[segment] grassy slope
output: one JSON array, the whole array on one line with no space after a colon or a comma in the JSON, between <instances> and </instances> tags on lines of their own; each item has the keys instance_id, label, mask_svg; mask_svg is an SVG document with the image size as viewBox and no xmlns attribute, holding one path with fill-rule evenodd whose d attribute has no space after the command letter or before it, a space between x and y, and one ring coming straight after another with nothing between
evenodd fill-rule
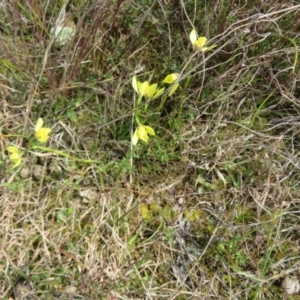
<instances>
[{"instance_id":1,"label":"grassy slope","mask_svg":"<svg viewBox=\"0 0 300 300\"><path fill-rule=\"evenodd\" d=\"M286 276L297 277L299 265L299 164L298 160L299 134L299 65L297 59L299 48L300 6L292 1L270 1L261 8L260 1L214 1L202 7L200 1L101 1L97 5L92 1L70 1L65 9L76 24L76 37L63 47L56 46L48 32L59 17L64 2L14 1L2 3L0 8L3 19L0 24L0 91L3 104L0 111L1 146L0 227L1 237L0 266L0 298L20 300L20 289L41 299L282 299L281 280ZM182 74L179 89L168 98L159 112L160 99L152 100L144 120L157 131L148 144L141 142L132 149L130 145L134 104L131 80L139 67L138 80L162 81L167 74L177 72ZM36 121L40 116L52 130L51 139L45 147L64 152L67 157L43 148L31 149L37 143L31 138ZM218 46L209 52L196 54L188 40L192 26ZM24 151L20 168L12 169L5 149L13 143Z\"/></svg>"}]
</instances>

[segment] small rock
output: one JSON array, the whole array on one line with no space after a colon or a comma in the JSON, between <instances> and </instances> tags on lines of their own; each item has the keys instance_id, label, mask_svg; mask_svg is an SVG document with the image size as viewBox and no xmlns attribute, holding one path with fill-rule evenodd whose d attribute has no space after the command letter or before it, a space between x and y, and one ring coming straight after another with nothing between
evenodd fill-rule
<instances>
[{"instance_id":1,"label":"small rock","mask_svg":"<svg viewBox=\"0 0 300 300\"><path fill-rule=\"evenodd\" d=\"M72 286L66 286L63 291L63 293L68 294L75 294L77 290L76 287Z\"/></svg>"},{"instance_id":2,"label":"small rock","mask_svg":"<svg viewBox=\"0 0 300 300\"><path fill-rule=\"evenodd\" d=\"M300 290L300 285L298 280L294 278L285 277L281 284L281 286L285 292L285 293L290 295L293 294L298 293Z\"/></svg>"},{"instance_id":3,"label":"small rock","mask_svg":"<svg viewBox=\"0 0 300 300\"><path fill-rule=\"evenodd\" d=\"M33 286L31 282L25 282L21 283L18 283L14 288L14 292L15 300L33 300L40 299L34 295L34 291Z\"/></svg>"},{"instance_id":4,"label":"small rock","mask_svg":"<svg viewBox=\"0 0 300 300\"><path fill-rule=\"evenodd\" d=\"M54 175L58 175L62 173L62 167L56 163L52 161L51 162L48 167L48 169L50 172L56 174Z\"/></svg>"},{"instance_id":5,"label":"small rock","mask_svg":"<svg viewBox=\"0 0 300 300\"><path fill-rule=\"evenodd\" d=\"M33 170L32 174L34 179L37 180L41 180L44 174L44 167L40 165L36 165L33 168Z\"/></svg>"},{"instance_id":6,"label":"small rock","mask_svg":"<svg viewBox=\"0 0 300 300\"><path fill-rule=\"evenodd\" d=\"M24 179L29 177L30 176L30 172L29 168L25 167L24 167L21 169L20 176L23 180Z\"/></svg>"},{"instance_id":7,"label":"small rock","mask_svg":"<svg viewBox=\"0 0 300 300\"><path fill-rule=\"evenodd\" d=\"M95 199L97 195L97 193L94 189L88 188L84 189L82 189L79 191L79 195L83 198L90 201Z\"/></svg>"}]
</instances>

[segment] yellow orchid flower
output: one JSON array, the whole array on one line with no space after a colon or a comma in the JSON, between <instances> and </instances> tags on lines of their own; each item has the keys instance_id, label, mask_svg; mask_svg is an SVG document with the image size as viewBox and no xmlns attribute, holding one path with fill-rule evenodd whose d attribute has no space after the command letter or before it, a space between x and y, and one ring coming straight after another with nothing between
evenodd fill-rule
<instances>
[{"instance_id":1,"label":"yellow orchid flower","mask_svg":"<svg viewBox=\"0 0 300 300\"><path fill-rule=\"evenodd\" d=\"M177 73L172 73L168 75L167 75L163 81L165 83L172 84L179 78L179 74ZM172 87L168 95L169 96L171 96L177 89L179 87L179 83L175 83Z\"/></svg>"},{"instance_id":2,"label":"yellow orchid flower","mask_svg":"<svg viewBox=\"0 0 300 300\"><path fill-rule=\"evenodd\" d=\"M172 73L168 75L167 75L163 81L164 82L170 84L174 83L177 79L178 79L179 75L178 73Z\"/></svg>"},{"instance_id":3,"label":"yellow orchid flower","mask_svg":"<svg viewBox=\"0 0 300 300\"><path fill-rule=\"evenodd\" d=\"M19 166L21 162L21 156L22 154L17 147L13 146L9 146L7 149L7 150L10 154L10 157L9 158L14 164L13 168L15 168Z\"/></svg>"},{"instance_id":4,"label":"yellow orchid flower","mask_svg":"<svg viewBox=\"0 0 300 300\"><path fill-rule=\"evenodd\" d=\"M205 37L198 37L197 31L194 29L193 29L190 34L190 40L194 47L198 50L204 52L208 51L216 47L217 45L215 44L211 46L207 47L206 45L207 41L207 38Z\"/></svg>"},{"instance_id":5,"label":"yellow orchid flower","mask_svg":"<svg viewBox=\"0 0 300 300\"><path fill-rule=\"evenodd\" d=\"M140 139L147 143L149 139L148 133L149 134L153 136L155 135L155 132L153 128L149 126L141 125L143 124L138 124L138 126L135 131L132 137L132 144L135 145L136 145L139 139Z\"/></svg>"},{"instance_id":6,"label":"yellow orchid flower","mask_svg":"<svg viewBox=\"0 0 300 300\"><path fill-rule=\"evenodd\" d=\"M43 143L47 142L49 138L49 134L51 133L51 129L49 128L43 127L43 125L44 123L42 118L39 118L35 126L35 136L38 141L42 143Z\"/></svg>"},{"instance_id":7,"label":"yellow orchid flower","mask_svg":"<svg viewBox=\"0 0 300 300\"><path fill-rule=\"evenodd\" d=\"M137 80L136 76L133 76L132 81L132 86L137 93L140 98L144 96L145 96L150 99L150 98L157 97L163 93L165 88L159 89L158 91L157 87L157 84L154 84L150 85L150 83L148 81L142 82L137 81Z\"/></svg>"}]
</instances>

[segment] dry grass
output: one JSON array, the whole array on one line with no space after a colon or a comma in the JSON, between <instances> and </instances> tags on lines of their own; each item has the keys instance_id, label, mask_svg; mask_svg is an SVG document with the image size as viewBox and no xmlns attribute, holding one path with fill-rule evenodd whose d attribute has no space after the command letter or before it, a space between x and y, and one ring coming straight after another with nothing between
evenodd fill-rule
<instances>
[{"instance_id":1,"label":"dry grass","mask_svg":"<svg viewBox=\"0 0 300 300\"><path fill-rule=\"evenodd\" d=\"M258 1L213 1L205 6L198 1L71 1L66 4L66 17L76 23L76 36L64 46L57 45L50 31L63 15L63 2L26 1L1 1L0 12L4 19L0 21L0 95L3 104L0 111L1 146L0 227L1 237L0 266L0 299L7 299L256 299L299 299L299 294L286 295L280 286L284 277L299 277L299 120L299 52L300 5L293 1L275 0L263 5ZM139 68L138 78L160 82L168 73L181 72L180 88L164 104L159 112L160 99L149 104L147 123L155 128L156 134L147 145L141 142L133 149L130 145L134 107L131 78ZM193 26L217 46L213 51L195 54L187 38ZM42 148L32 137L35 122L40 116L52 130L50 141ZM13 170L6 149L11 143L23 149L22 164Z\"/></svg>"}]
</instances>

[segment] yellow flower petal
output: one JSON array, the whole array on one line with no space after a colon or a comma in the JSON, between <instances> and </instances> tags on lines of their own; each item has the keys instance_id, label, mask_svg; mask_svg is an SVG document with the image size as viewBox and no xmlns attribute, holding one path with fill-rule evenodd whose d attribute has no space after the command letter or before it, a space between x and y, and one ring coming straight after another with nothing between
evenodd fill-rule
<instances>
[{"instance_id":1,"label":"yellow flower petal","mask_svg":"<svg viewBox=\"0 0 300 300\"><path fill-rule=\"evenodd\" d=\"M153 137L155 134L155 132L153 128L149 126L143 126L148 134L152 135Z\"/></svg>"},{"instance_id":2,"label":"yellow flower petal","mask_svg":"<svg viewBox=\"0 0 300 300\"><path fill-rule=\"evenodd\" d=\"M201 51L204 52L208 51L216 47L217 45L215 44L211 46L206 47L207 42L207 38L203 36L202 37L198 37L198 35L195 29L193 29L190 34L190 40L193 45L196 49Z\"/></svg>"},{"instance_id":3,"label":"yellow flower petal","mask_svg":"<svg viewBox=\"0 0 300 300\"><path fill-rule=\"evenodd\" d=\"M47 142L49 138L49 134L51 133L51 130L52 129L43 127L41 128L36 132L35 136L38 141L42 143L43 143Z\"/></svg>"},{"instance_id":4,"label":"yellow flower petal","mask_svg":"<svg viewBox=\"0 0 300 300\"><path fill-rule=\"evenodd\" d=\"M21 156L22 154L17 147L13 146L9 146L7 149L7 151L11 153L11 156L10 154L9 158L14 164L13 168L15 168L20 165L21 161Z\"/></svg>"},{"instance_id":5,"label":"yellow flower petal","mask_svg":"<svg viewBox=\"0 0 300 300\"><path fill-rule=\"evenodd\" d=\"M156 92L155 97L159 97L162 93L163 95L163 93L165 89L164 87L160 89Z\"/></svg>"},{"instance_id":6,"label":"yellow flower petal","mask_svg":"<svg viewBox=\"0 0 300 300\"><path fill-rule=\"evenodd\" d=\"M203 50L203 48L206 44L207 42L207 38L205 37L201 37L197 39L194 44L195 47L201 50Z\"/></svg>"},{"instance_id":7,"label":"yellow flower petal","mask_svg":"<svg viewBox=\"0 0 300 300\"><path fill-rule=\"evenodd\" d=\"M132 136L132 144L135 145L138 143L138 139L139 139L137 135L137 128Z\"/></svg>"},{"instance_id":8,"label":"yellow flower petal","mask_svg":"<svg viewBox=\"0 0 300 300\"><path fill-rule=\"evenodd\" d=\"M216 45L218 44L214 44L214 45L207 47L204 48L206 49L202 51L208 51L218 46Z\"/></svg>"},{"instance_id":9,"label":"yellow flower petal","mask_svg":"<svg viewBox=\"0 0 300 300\"><path fill-rule=\"evenodd\" d=\"M152 127L139 124L134 133L132 136L131 140L133 145L136 145L139 139L143 140L144 142L148 143L149 139L148 133L149 134L154 136L155 134L154 130Z\"/></svg>"},{"instance_id":10,"label":"yellow flower petal","mask_svg":"<svg viewBox=\"0 0 300 300\"><path fill-rule=\"evenodd\" d=\"M138 89L138 85L136 76L133 76L132 81L132 86L137 93L139 93Z\"/></svg>"},{"instance_id":11,"label":"yellow flower petal","mask_svg":"<svg viewBox=\"0 0 300 300\"><path fill-rule=\"evenodd\" d=\"M17 147L13 146L9 146L7 149L8 152L13 153L19 153L19 149Z\"/></svg>"},{"instance_id":12,"label":"yellow flower petal","mask_svg":"<svg viewBox=\"0 0 300 300\"><path fill-rule=\"evenodd\" d=\"M189 38L190 36L190 40L193 45L194 45L197 39L198 39L198 35L195 29L194 28L191 32Z\"/></svg>"},{"instance_id":13,"label":"yellow flower petal","mask_svg":"<svg viewBox=\"0 0 300 300\"><path fill-rule=\"evenodd\" d=\"M42 129L43 123L44 123L42 118L39 118L37 121L36 125L35 126L35 132L37 132L41 127Z\"/></svg>"},{"instance_id":14,"label":"yellow flower petal","mask_svg":"<svg viewBox=\"0 0 300 300\"><path fill-rule=\"evenodd\" d=\"M138 82L139 94L140 96L144 96L145 95L149 88L149 83L150 82L146 81L142 83Z\"/></svg>"},{"instance_id":15,"label":"yellow flower petal","mask_svg":"<svg viewBox=\"0 0 300 300\"><path fill-rule=\"evenodd\" d=\"M179 83L177 83L173 85L168 95L169 96L171 96L177 89L179 87Z\"/></svg>"},{"instance_id":16,"label":"yellow flower petal","mask_svg":"<svg viewBox=\"0 0 300 300\"><path fill-rule=\"evenodd\" d=\"M146 96L149 98L152 98L156 92L157 86L157 84L153 84L149 86L146 92Z\"/></svg>"},{"instance_id":17,"label":"yellow flower petal","mask_svg":"<svg viewBox=\"0 0 300 300\"><path fill-rule=\"evenodd\" d=\"M157 84L155 84L149 85L151 84L147 81L143 82L137 81L137 80L136 76L133 76L132 81L132 86L137 93L138 93L139 97L140 98L144 96L145 96L150 99L151 98L156 97L164 92L161 90L157 91ZM159 95L158 93L159 91Z\"/></svg>"},{"instance_id":18,"label":"yellow flower petal","mask_svg":"<svg viewBox=\"0 0 300 300\"><path fill-rule=\"evenodd\" d=\"M10 155L10 160L14 162L18 161L21 157L19 153L14 153Z\"/></svg>"},{"instance_id":19,"label":"yellow flower petal","mask_svg":"<svg viewBox=\"0 0 300 300\"><path fill-rule=\"evenodd\" d=\"M35 126L35 135L36 139L42 143L45 143L49 138L49 134L51 133L51 129L49 128L42 127L44 123L42 118L39 118Z\"/></svg>"},{"instance_id":20,"label":"yellow flower petal","mask_svg":"<svg viewBox=\"0 0 300 300\"><path fill-rule=\"evenodd\" d=\"M178 79L179 75L178 73L174 73L167 75L163 81L164 82L170 84L174 83L177 79Z\"/></svg>"},{"instance_id":21,"label":"yellow flower petal","mask_svg":"<svg viewBox=\"0 0 300 300\"><path fill-rule=\"evenodd\" d=\"M14 163L13 168L15 168L19 166L21 162L21 157L16 155L17 154L13 154L10 156L10 160Z\"/></svg>"},{"instance_id":22,"label":"yellow flower petal","mask_svg":"<svg viewBox=\"0 0 300 300\"><path fill-rule=\"evenodd\" d=\"M147 144L149 139L147 131L144 125L139 125L137 129L137 134L138 138L146 142Z\"/></svg>"}]
</instances>

